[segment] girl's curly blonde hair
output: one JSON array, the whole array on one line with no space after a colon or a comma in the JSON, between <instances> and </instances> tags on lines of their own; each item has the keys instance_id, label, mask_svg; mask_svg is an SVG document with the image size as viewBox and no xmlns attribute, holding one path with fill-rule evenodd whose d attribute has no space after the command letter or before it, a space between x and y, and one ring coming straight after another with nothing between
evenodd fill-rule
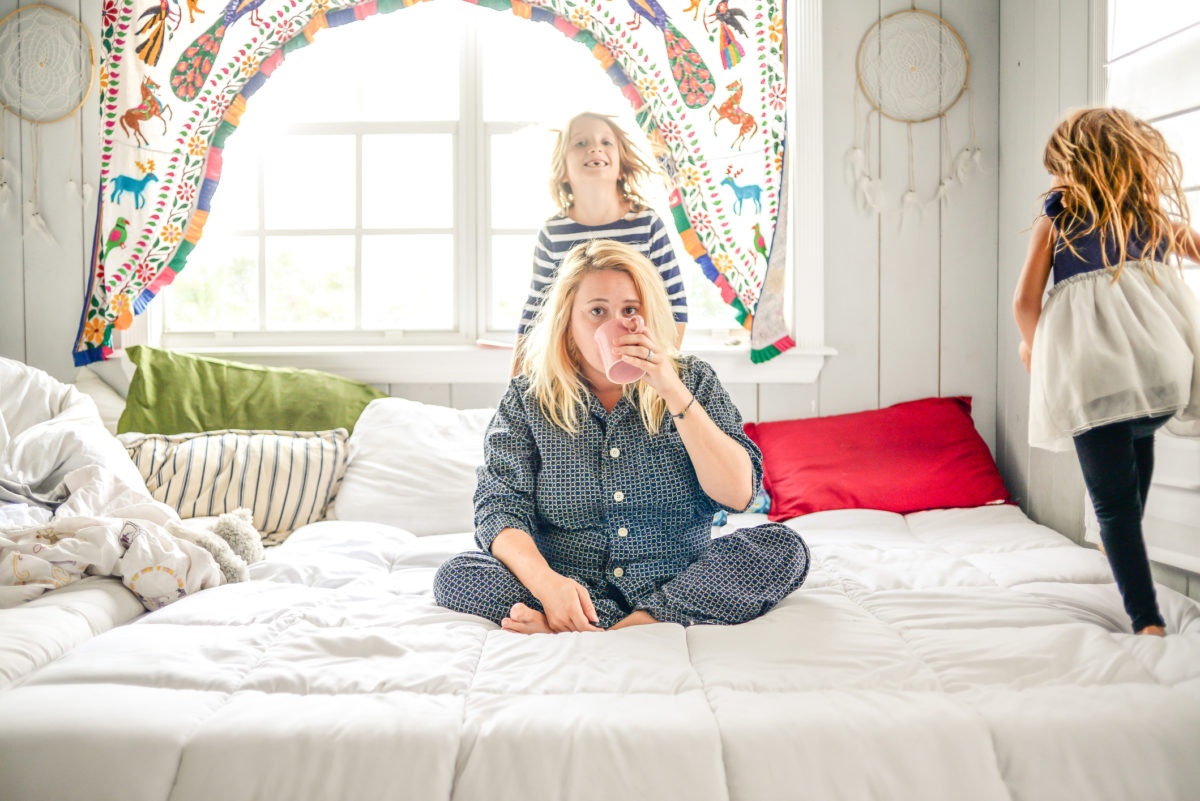
<instances>
[{"instance_id":1,"label":"girl's curly blonde hair","mask_svg":"<svg viewBox=\"0 0 1200 801\"><path fill-rule=\"evenodd\" d=\"M1153 273L1151 263L1161 251L1167 259L1179 255L1190 216L1181 186L1182 166L1179 157L1170 149L1161 133L1148 123L1121 109L1101 107L1078 110L1067 116L1051 135L1043 153L1044 168L1063 182L1049 191L1061 191L1064 213L1057 222L1059 235L1070 252L1079 255L1074 245L1080 238L1099 232L1102 244L1104 267L1114 271L1114 280L1119 276L1131 239L1143 246L1138 260ZM1109 264L1108 247L1115 245L1119 256L1115 264Z\"/></svg>"},{"instance_id":2,"label":"girl's curly blonde hair","mask_svg":"<svg viewBox=\"0 0 1200 801\"><path fill-rule=\"evenodd\" d=\"M647 182L657 171L639 152L628 135L611 116L593 112L584 112L573 117L559 133L551 155L551 165L549 186L552 199L561 212L565 214L573 204L573 194L567 177L566 156L570 143L571 130L578 121L585 119L597 120L607 125L611 130L618 149L619 169L618 187L623 197L631 201L635 207L645 207L649 205L645 199Z\"/></svg>"}]
</instances>

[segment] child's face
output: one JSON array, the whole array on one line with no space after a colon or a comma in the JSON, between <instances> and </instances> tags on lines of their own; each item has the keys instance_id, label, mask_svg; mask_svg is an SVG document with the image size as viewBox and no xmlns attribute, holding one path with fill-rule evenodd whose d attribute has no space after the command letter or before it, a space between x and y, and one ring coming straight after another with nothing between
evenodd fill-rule
<instances>
[{"instance_id":1,"label":"child's face","mask_svg":"<svg viewBox=\"0 0 1200 801\"><path fill-rule=\"evenodd\" d=\"M574 122L570 128L565 159L566 177L576 195L590 187L614 188L620 174L619 148L612 128L602 120L585 117Z\"/></svg>"}]
</instances>

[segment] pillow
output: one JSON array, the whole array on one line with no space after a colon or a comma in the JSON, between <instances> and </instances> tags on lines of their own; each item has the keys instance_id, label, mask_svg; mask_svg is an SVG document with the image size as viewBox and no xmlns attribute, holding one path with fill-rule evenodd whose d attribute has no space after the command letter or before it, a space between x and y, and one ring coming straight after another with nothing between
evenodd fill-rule
<instances>
[{"instance_id":1,"label":"pillow","mask_svg":"<svg viewBox=\"0 0 1200 801\"><path fill-rule=\"evenodd\" d=\"M764 457L764 482L771 499L770 520L779 521L814 512L835 509L864 508L903 513L942 508L970 507L1009 501L1009 496L985 442L973 426L970 397L920 399L876 410L808 419L745 424L746 433L759 445Z\"/></svg>"},{"instance_id":2,"label":"pillow","mask_svg":"<svg viewBox=\"0 0 1200 801\"><path fill-rule=\"evenodd\" d=\"M125 399L118 391L107 383L90 367L85 366L77 369L73 385L79 390L93 399L96 405L105 428L112 434L117 434L117 423L123 411L125 404Z\"/></svg>"},{"instance_id":3,"label":"pillow","mask_svg":"<svg viewBox=\"0 0 1200 801\"><path fill-rule=\"evenodd\" d=\"M251 510L254 527L264 534L265 544L277 544L295 529L323 518L344 477L348 458L348 432L344 429L307 432L229 430L177 435L123 433L120 438L154 498L176 509L182 519L216 516L244 507Z\"/></svg>"},{"instance_id":4,"label":"pillow","mask_svg":"<svg viewBox=\"0 0 1200 801\"><path fill-rule=\"evenodd\" d=\"M118 422L118 432L173 434L231 429L264 431L273 430L321 431L343 427L351 432L360 413L370 401L387 395L364 383L314 370L266 367L185 354L138 345L125 350L136 367L127 395L125 409Z\"/></svg>"},{"instance_id":5,"label":"pillow","mask_svg":"<svg viewBox=\"0 0 1200 801\"><path fill-rule=\"evenodd\" d=\"M474 494L477 481L475 468L483 462L484 435L495 410L489 409L459 410L398 398L373 400L363 412L350 440L351 456L344 481L332 508L335 519L391 524L421 536L435 534L474 531Z\"/></svg>"}]
</instances>

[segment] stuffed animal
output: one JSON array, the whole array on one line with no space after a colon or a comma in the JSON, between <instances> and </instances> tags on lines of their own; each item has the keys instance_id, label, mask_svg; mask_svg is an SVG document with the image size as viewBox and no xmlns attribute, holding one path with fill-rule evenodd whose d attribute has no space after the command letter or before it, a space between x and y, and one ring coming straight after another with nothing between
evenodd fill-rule
<instances>
[{"instance_id":1,"label":"stuffed animal","mask_svg":"<svg viewBox=\"0 0 1200 801\"><path fill-rule=\"evenodd\" d=\"M240 508L231 512L220 515L215 523L208 529L186 525L182 522L168 524L167 529L173 536L193 543L203 548L213 555L226 583L245 581L249 578L248 565L261 560L264 556L260 533L253 527L250 509Z\"/></svg>"}]
</instances>

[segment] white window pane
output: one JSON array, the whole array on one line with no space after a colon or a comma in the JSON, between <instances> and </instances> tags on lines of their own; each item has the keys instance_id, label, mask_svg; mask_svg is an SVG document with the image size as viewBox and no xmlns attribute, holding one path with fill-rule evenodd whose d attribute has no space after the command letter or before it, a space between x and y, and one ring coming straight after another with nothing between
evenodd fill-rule
<instances>
[{"instance_id":1,"label":"white window pane","mask_svg":"<svg viewBox=\"0 0 1200 801\"><path fill-rule=\"evenodd\" d=\"M1193 0L1111 0L1109 7L1109 59L1113 60L1135 49L1156 41L1196 23L1200 23L1200 4Z\"/></svg>"},{"instance_id":2,"label":"white window pane","mask_svg":"<svg viewBox=\"0 0 1200 801\"><path fill-rule=\"evenodd\" d=\"M554 133L536 125L511 134L501 134L490 137L491 225L492 229L539 228L544 221L557 211L549 191L549 178L551 154L556 138Z\"/></svg>"},{"instance_id":3,"label":"white window pane","mask_svg":"<svg viewBox=\"0 0 1200 801\"><path fill-rule=\"evenodd\" d=\"M166 301L165 327L169 331L249 331L258 329L258 237L207 236L202 238L189 258L186 268L175 280L164 297Z\"/></svg>"},{"instance_id":4,"label":"white window pane","mask_svg":"<svg viewBox=\"0 0 1200 801\"><path fill-rule=\"evenodd\" d=\"M459 2L424 3L350 24L346 28L362 28L362 37L348 44L350 50L342 64L353 65L352 70L359 75L360 110L364 118L408 121L417 120L457 120L459 116L459 86L460 42L464 14L472 11Z\"/></svg>"},{"instance_id":5,"label":"white window pane","mask_svg":"<svg viewBox=\"0 0 1200 801\"><path fill-rule=\"evenodd\" d=\"M363 137L363 226L369 228L419 228L423 227L452 228L454 223L454 137L449 134L398 134L394 135L368 135Z\"/></svg>"},{"instance_id":6,"label":"white window pane","mask_svg":"<svg viewBox=\"0 0 1200 801\"><path fill-rule=\"evenodd\" d=\"M1184 186L1200 186L1200 109L1189 113L1159 121L1156 126L1166 139L1169 145L1179 156L1182 162Z\"/></svg>"},{"instance_id":7,"label":"white window pane","mask_svg":"<svg viewBox=\"0 0 1200 801\"><path fill-rule=\"evenodd\" d=\"M481 14L480 50L483 61L483 114L486 121L548 121L559 126L578 111L593 110L609 113L629 109L629 104L588 48L567 38L551 25L488 11ZM536 76L536 83L531 85L531 76Z\"/></svg>"},{"instance_id":8,"label":"white window pane","mask_svg":"<svg viewBox=\"0 0 1200 801\"><path fill-rule=\"evenodd\" d=\"M408 235L404 236L364 236L362 246L363 268L363 326L368 329L412 331L446 331L455 328L455 293L453 237L449 235Z\"/></svg>"},{"instance_id":9,"label":"white window pane","mask_svg":"<svg viewBox=\"0 0 1200 801\"><path fill-rule=\"evenodd\" d=\"M490 272L491 294L489 329L494 330L515 330L530 289L532 277L535 234L525 235L494 235L492 241Z\"/></svg>"},{"instance_id":10,"label":"white window pane","mask_svg":"<svg viewBox=\"0 0 1200 801\"><path fill-rule=\"evenodd\" d=\"M323 229L353 227L355 222L355 137L348 135L293 135L279 138L265 152L265 219L267 229Z\"/></svg>"},{"instance_id":11,"label":"white window pane","mask_svg":"<svg viewBox=\"0 0 1200 801\"><path fill-rule=\"evenodd\" d=\"M271 330L346 330L354 328L354 313L355 239L351 236L268 237L266 245L267 328Z\"/></svg>"},{"instance_id":12,"label":"white window pane","mask_svg":"<svg viewBox=\"0 0 1200 801\"><path fill-rule=\"evenodd\" d=\"M302 122L341 122L358 119L383 120L458 119L459 107L459 43L461 35L456 3L425 3L420 6L378 15L319 32L312 43L291 52L248 104L248 109L267 113L275 124Z\"/></svg>"},{"instance_id":13,"label":"white window pane","mask_svg":"<svg viewBox=\"0 0 1200 801\"><path fill-rule=\"evenodd\" d=\"M1141 117L1152 119L1184 109L1200 106L1200 38L1200 24L1175 36L1110 63L1107 72L1107 95L1110 103L1127 109Z\"/></svg>"},{"instance_id":14,"label":"white window pane","mask_svg":"<svg viewBox=\"0 0 1200 801\"><path fill-rule=\"evenodd\" d=\"M237 141L239 131L227 140L222 156L222 171L217 188L212 198L210 215L206 223L203 240L232 231L258 229L258 154L255 142L248 137L245 141Z\"/></svg>"}]
</instances>

